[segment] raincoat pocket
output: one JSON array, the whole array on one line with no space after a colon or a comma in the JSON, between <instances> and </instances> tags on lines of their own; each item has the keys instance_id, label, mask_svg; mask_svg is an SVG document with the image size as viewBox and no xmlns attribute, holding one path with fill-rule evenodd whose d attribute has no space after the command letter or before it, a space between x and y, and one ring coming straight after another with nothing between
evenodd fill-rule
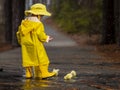
<instances>
[{"instance_id":1,"label":"raincoat pocket","mask_svg":"<svg viewBox=\"0 0 120 90\"><path fill-rule=\"evenodd\" d=\"M25 45L33 45L33 41L31 33L27 33L29 34L23 35L21 37L21 43Z\"/></svg>"}]
</instances>

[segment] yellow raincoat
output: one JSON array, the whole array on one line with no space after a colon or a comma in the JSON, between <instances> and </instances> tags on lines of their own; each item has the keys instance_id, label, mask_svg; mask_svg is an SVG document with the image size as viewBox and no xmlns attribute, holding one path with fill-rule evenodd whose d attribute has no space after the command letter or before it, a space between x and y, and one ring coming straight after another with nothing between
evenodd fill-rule
<instances>
[{"instance_id":1,"label":"yellow raincoat","mask_svg":"<svg viewBox=\"0 0 120 90\"><path fill-rule=\"evenodd\" d=\"M48 37L45 33L44 31L44 27L41 21L38 22L26 19L24 20L23 20L17 32L17 36L18 42L21 46L22 52L22 63L23 67L36 66L47 64L49 64L49 60L44 47L43 45L44 41L45 43Z\"/></svg>"}]
</instances>

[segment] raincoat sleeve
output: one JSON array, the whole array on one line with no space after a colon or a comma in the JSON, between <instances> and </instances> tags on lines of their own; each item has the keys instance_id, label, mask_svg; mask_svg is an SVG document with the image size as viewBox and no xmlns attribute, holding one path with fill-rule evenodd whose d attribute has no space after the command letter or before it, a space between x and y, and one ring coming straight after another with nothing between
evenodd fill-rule
<instances>
[{"instance_id":1,"label":"raincoat sleeve","mask_svg":"<svg viewBox=\"0 0 120 90\"><path fill-rule=\"evenodd\" d=\"M48 34L47 36L44 30L44 27L42 23L41 23L38 28L37 30L37 34L38 38L41 42L48 42L49 40L48 41L49 37Z\"/></svg>"}]
</instances>

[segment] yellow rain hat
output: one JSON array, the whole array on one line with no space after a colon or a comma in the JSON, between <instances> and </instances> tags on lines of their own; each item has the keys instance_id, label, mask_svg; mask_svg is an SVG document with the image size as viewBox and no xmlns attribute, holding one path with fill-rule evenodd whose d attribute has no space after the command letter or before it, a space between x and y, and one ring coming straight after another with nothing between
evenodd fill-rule
<instances>
[{"instance_id":1,"label":"yellow rain hat","mask_svg":"<svg viewBox=\"0 0 120 90\"><path fill-rule=\"evenodd\" d=\"M25 13L26 16L30 14L39 15L51 16L51 12L50 14L46 9L46 6L44 4L39 3L32 5L30 8L30 10L26 10Z\"/></svg>"}]
</instances>

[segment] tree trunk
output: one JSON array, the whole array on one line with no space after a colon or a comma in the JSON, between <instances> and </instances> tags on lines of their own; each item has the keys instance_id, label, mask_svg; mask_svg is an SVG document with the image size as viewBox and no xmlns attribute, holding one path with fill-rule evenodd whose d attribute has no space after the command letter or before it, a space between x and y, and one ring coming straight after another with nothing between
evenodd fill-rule
<instances>
[{"instance_id":1,"label":"tree trunk","mask_svg":"<svg viewBox=\"0 0 120 90\"><path fill-rule=\"evenodd\" d=\"M115 0L115 9L114 7L115 13L115 24L116 36L116 40L118 45L120 45L120 0Z\"/></svg>"},{"instance_id":2,"label":"tree trunk","mask_svg":"<svg viewBox=\"0 0 120 90\"><path fill-rule=\"evenodd\" d=\"M114 0L103 0L103 29L102 36L102 40L101 44L112 44L116 42L115 39L115 28L114 19L115 21L114 16Z\"/></svg>"},{"instance_id":3,"label":"tree trunk","mask_svg":"<svg viewBox=\"0 0 120 90\"><path fill-rule=\"evenodd\" d=\"M5 6L4 4L5 8L4 6L5 10L5 18L6 16L5 21L5 27L6 25L5 30L5 41L8 43L12 43L12 31L11 33L12 27L12 4L11 0L5 0Z\"/></svg>"},{"instance_id":4,"label":"tree trunk","mask_svg":"<svg viewBox=\"0 0 120 90\"><path fill-rule=\"evenodd\" d=\"M33 0L33 4L41 2L38 0Z\"/></svg>"},{"instance_id":5,"label":"tree trunk","mask_svg":"<svg viewBox=\"0 0 120 90\"><path fill-rule=\"evenodd\" d=\"M16 32L17 32L19 24L20 26L21 21L24 17L25 4L25 0L20 1L22 0L12 0L12 45L16 46L17 44Z\"/></svg>"}]
</instances>

